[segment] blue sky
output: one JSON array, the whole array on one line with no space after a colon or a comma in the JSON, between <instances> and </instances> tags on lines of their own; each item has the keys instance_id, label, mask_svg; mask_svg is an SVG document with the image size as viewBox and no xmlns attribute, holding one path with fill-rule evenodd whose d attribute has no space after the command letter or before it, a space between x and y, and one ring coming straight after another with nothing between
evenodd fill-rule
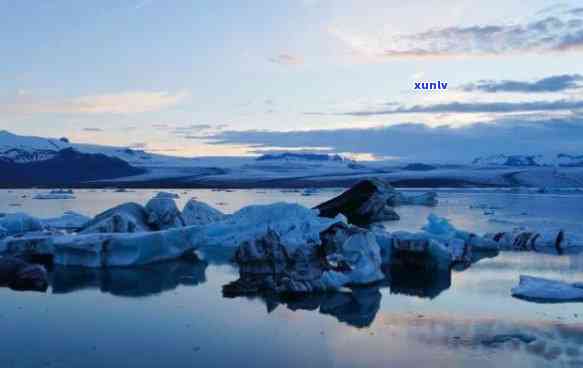
<instances>
[{"instance_id":1,"label":"blue sky","mask_svg":"<svg viewBox=\"0 0 583 368\"><path fill-rule=\"evenodd\" d=\"M20 134L47 136L67 136L73 141L138 147L179 155L238 155L273 149L317 149L379 157L456 159L472 140L471 154L504 153L583 153L583 147L570 138L583 130L583 5L580 1L452 0L372 1L359 0L232 1L138 0L86 2L74 1L24 1L5 3L0 16L0 82L0 128ZM415 81L447 81L447 91L414 91ZM448 142L448 149L427 149L415 141L427 139L437 144ZM519 147L513 139L527 131L528 140ZM415 138L401 128L407 126L416 131Z\"/></svg>"}]
</instances>

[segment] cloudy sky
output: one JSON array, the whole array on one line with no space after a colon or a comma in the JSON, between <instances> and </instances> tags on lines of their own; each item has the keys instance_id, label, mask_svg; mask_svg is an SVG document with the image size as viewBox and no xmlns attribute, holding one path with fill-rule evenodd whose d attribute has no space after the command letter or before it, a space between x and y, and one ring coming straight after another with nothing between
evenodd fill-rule
<instances>
[{"instance_id":1,"label":"cloudy sky","mask_svg":"<svg viewBox=\"0 0 583 368\"><path fill-rule=\"evenodd\" d=\"M583 5L582 1L522 0L319 0L259 1L204 0L42 1L23 0L4 3L0 18L0 128L19 134L69 137L72 141L127 146L178 155L241 155L271 150L301 149L348 153L363 157L448 161L492 153L583 153ZM414 90L415 82L448 82L447 90L431 91Z\"/></svg>"}]
</instances>

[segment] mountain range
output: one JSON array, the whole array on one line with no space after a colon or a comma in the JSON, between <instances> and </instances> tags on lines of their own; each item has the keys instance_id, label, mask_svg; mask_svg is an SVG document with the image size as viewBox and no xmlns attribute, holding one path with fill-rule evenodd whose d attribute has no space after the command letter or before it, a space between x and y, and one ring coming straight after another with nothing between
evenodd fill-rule
<instances>
[{"instance_id":1,"label":"mountain range","mask_svg":"<svg viewBox=\"0 0 583 368\"><path fill-rule=\"evenodd\" d=\"M404 164L393 161L357 161L335 154L300 152L287 152L269 153L255 157L180 157L157 154L131 148L72 143L68 138L49 138L22 136L0 130L0 187L8 188L19 187L183 187L204 188L227 187L247 188L266 187L325 187L350 185L363 178L372 176L383 177L397 186L414 187L447 187L522 186L583 187L583 156L560 154L550 159L539 155L508 155L500 154L477 158L465 165L459 165L414 163Z\"/></svg>"}]
</instances>

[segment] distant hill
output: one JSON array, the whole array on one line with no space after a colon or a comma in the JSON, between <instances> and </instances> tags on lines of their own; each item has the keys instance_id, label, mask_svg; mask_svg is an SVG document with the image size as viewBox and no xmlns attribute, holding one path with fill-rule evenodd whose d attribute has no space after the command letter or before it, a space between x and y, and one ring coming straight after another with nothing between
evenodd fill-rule
<instances>
[{"instance_id":1,"label":"distant hill","mask_svg":"<svg viewBox=\"0 0 583 368\"><path fill-rule=\"evenodd\" d=\"M260 161L288 160L317 161L339 162L352 161L346 159L339 155L331 154L304 153L285 152L283 153L271 154L267 154L260 156L255 160Z\"/></svg>"},{"instance_id":2,"label":"distant hill","mask_svg":"<svg viewBox=\"0 0 583 368\"><path fill-rule=\"evenodd\" d=\"M436 166L420 163L412 163L402 167L402 170L413 171L426 171L435 170Z\"/></svg>"},{"instance_id":3,"label":"distant hill","mask_svg":"<svg viewBox=\"0 0 583 368\"><path fill-rule=\"evenodd\" d=\"M142 174L147 170L134 167L121 159L100 154L88 154L79 152L72 148L66 148L56 152L46 159L24 162L17 160L13 161L6 159L0 160L0 187L58 186L67 186L93 180L111 179Z\"/></svg>"}]
</instances>

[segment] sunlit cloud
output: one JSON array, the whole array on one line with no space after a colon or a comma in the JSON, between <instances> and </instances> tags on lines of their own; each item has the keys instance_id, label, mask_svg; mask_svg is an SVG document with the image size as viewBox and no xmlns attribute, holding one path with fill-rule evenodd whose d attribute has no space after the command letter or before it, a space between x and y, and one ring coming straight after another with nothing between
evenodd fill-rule
<instances>
[{"instance_id":1,"label":"sunlit cloud","mask_svg":"<svg viewBox=\"0 0 583 368\"><path fill-rule=\"evenodd\" d=\"M576 8L566 10L553 9L540 13L529 19L507 24L480 24L469 26L454 26L429 29L418 33L402 34L395 33L379 35L361 34L337 27L329 27L328 32L350 49L353 54L373 60L400 58L415 58L446 57L517 54L583 51L583 12Z\"/></svg>"}]
</instances>

